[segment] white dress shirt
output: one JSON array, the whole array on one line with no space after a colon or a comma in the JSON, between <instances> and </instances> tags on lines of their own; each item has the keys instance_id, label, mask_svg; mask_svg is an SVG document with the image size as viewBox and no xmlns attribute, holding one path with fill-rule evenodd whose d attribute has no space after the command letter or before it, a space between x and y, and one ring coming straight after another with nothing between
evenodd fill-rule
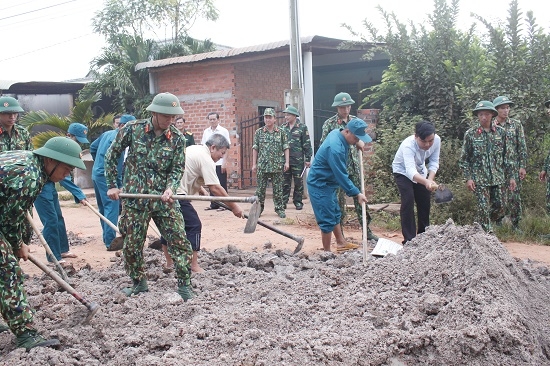
<instances>
[{"instance_id":1,"label":"white dress shirt","mask_svg":"<svg viewBox=\"0 0 550 366\"><path fill-rule=\"evenodd\" d=\"M214 130L210 127L204 130L201 141L201 145L205 145L209 138L214 134L220 134L224 136L231 145L231 141L230 139L228 130L218 124L216 128ZM216 165L223 165L224 159L225 158L222 158L216 162Z\"/></svg>"},{"instance_id":2,"label":"white dress shirt","mask_svg":"<svg viewBox=\"0 0 550 366\"><path fill-rule=\"evenodd\" d=\"M439 136L435 133L433 145L427 150L420 149L417 143L414 135L412 135L403 140L398 150L395 155L392 165L393 173L401 174L407 177L416 184L413 178L415 174L419 174L426 179L429 171L437 172L439 165L439 161L441 140ZM428 167L426 167L426 160L429 160Z\"/></svg>"}]
</instances>

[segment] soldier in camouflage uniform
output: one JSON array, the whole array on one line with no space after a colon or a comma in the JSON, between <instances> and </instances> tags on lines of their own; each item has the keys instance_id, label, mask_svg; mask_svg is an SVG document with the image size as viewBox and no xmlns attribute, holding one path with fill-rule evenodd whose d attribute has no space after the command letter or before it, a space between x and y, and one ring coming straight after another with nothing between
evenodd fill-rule
<instances>
[{"instance_id":1,"label":"soldier in camouflage uniform","mask_svg":"<svg viewBox=\"0 0 550 366\"><path fill-rule=\"evenodd\" d=\"M491 220L498 222L505 216L505 205L504 201L508 179L511 191L516 189L516 183L512 173L511 166L506 158L506 131L501 127L493 124L491 119L498 114L491 101L479 101L472 113L478 118L478 122L465 133L461 156L459 163L464 175L468 189L475 193L478 203L477 221L486 232L492 233L493 229Z\"/></svg>"},{"instance_id":2,"label":"soldier in camouflage uniform","mask_svg":"<svg viewBox=\"0 0 550 366\"><path fill-rule=\"evenodd\" d=\"M64 137L53 137L43 147L33 152L29 151L11 151L0 153L0 289L0 311L9 328L17 338L17 346L28 349L39 346L52 346L59 345L59 341L55 339L47 340L40 335L33 326L33 311L28 303L23 284L23 275L19 263L19 258L28 259L29 251L28 246L22 242L22 234L23 224L27 221L26 214L43 187L48 180L57 182L69 175L74 166L84 170L85 166L80 157L81 150L77 143ZM0 327L0 332L8 329L4 327Z\"/></svg>"},{"instance_id":3,"label":"soldier in camouflage uniform","mask_svg":"<svg viewBox=\"0 0 550 366\"><path fill-rule=\"evenodd\" d=\"M0 97L0 153L3 152L13 150L25 150L32 151L33 149L32 141L29 132L24 128L16 123L20 113L24 111L16 99L11 97ZM33 233L32 226L25 220L23 232L23 243L29 244Z\"/></svg>"},{"instance_id":4,"label":"soldier in camouflage uniform","mask_svg":"<svg viewBox=\"0 0 550 366\"><path fill-rule=\"evenodd\" d=\"M522 204L520 194L522 182L526 175L527 155L527 150L524 132L521 122L518 120L509 118L510 107L515 104L506 96L499 96L493 100L493 104L499 115L494 118L493 123L504 128L506 135L506 159L511 166L513 177L516 182L516 189L512 191L506 191L507 195L504 200L506 203L506 210L510 217L514 229L518 229L519 222L522 215Z\"/></svg>"},{"instance_id":5,"label":"soldier in camouflage uniform","mask_svg":"<svg viewBox=\"0 0 550 366\"><path fill-rule=\"evenodd\" d=\"M549 153L544 162L543 169L539 174L539 180L542 182L546 182L546 211L550 216L550 175L547 173L550 172L550 153ZM550 100L549 100L545 102L546 111L549 116L550 116Z\"/></svg>"},{"instance_id":6,"label":"soldier in camouflage uniform","mask_svg":"<svg viewBox=\"0 0 550 366\"><path fill-rule=\"evenodd\" d=\"M271 179L273 190L273 196L275 211L280 218L286 218L283 194L283 173L289 169L289 147L284 129L275 126L276 116L273 108L266 108L264 112L264 118L265 126L256 130L253 142L253 162L252 171L257 171L257 184L256 195L261 206L261 213L264 209L265 195L268 179Z\"/></svg>"},{"instance_id":7,"label":"soldier in camouflage uniform","mask_svg":"<svg viewBox=\"0 0 550 366\"><path fill-rule=\"evenodd\" d=\"M300 116L298 111L294 106L289 106L283 111L285 114L285 122L281 127L285 128L286 133L289 146L289 159L290 169L284 172L283 195L283 200L286 209L290 195L292 180L294 183L293 202L297 210L302 210L303 206L303 194L304 188L302 174L304 167L309 167L312 154L312 148L309 133L306 125L296 118Z\"/></svg>"},{"instance_id":8,"label":"soldier in camouflage uniform","mask_svg":"<svg viewBox=\"0 0 550 366\"><path fill-rule=\"evenodd\" d=\"M193 297L191 286L191 265L192 247L186 236L183 218L179 209L179 203L171 198L179 186L184 171L185 159L185 138L172 123L175 116L184 113L176 96L169 93L160 93L154 97L153 101L146 109L153 113L150 119L129 122L120 131L108 150L105 159L105 173L109 198L117 200L121 191L117 186L117 171L118 159L125 149L129 146L123 182L123 189L126 193L163 195L161 200L145 199L126 199L123 204L122 214L118 224L123 238L123 250L126 271L133 281L132 287L124 288L123 292L128 296L148 291L143 255L143 248L149 222L152 218L163 237L167 239L169 254L173 260L178 283L178 292L185 302Z\"/></svg>"},{"instance_id":9,"label":"soldier in camouflage uniform","mask_svg":"<svg viewBox=\"0 0 550 366\"><path fill-rule=\"evenodd\" d=\"M29 132L23 127L17 124L16 124L19 114L24 111L20 106L17 100L11 97L0 97L0 152L15 150L33 150L33 148Z\"/></svg>"},{"instance_id":10,"label":"soldier in camouflage uniform","mask_svg":"<svg viewBox=\"0 0 550 366\"><path fill-rule=\"evenodd\" d=\"M335 96L332 106L337 108L337 114L325 121L322 127L322 136L320 142L321 144L332 130L344 128L350 120L357 117L349 114L351 109L351 105L355 103L348 93L341 92ZM350 179L356 187L361 187L360 170L359 154L356 149L349 149L349 155L347 161L347 166L348 174ZM341 214L341 228L343 228L346 216L346 199L345 192L339 188L338 193L338 197ZM368 211L367 205L367 240L378 240L378 238L371 230L369 226L372 219ZM353 200L356 214L360 223L362 222L362 207L355 196Z\"/></svg>"}]
</instances>

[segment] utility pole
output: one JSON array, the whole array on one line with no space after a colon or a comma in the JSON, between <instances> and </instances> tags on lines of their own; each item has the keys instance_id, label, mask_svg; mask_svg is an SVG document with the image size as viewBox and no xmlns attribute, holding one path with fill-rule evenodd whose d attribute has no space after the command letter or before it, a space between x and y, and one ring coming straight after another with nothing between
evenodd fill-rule
<instances>
[{"instance_id":1,"label":"utility pole","mask_svg":"<svg viewBox=\"0 0 550 366\"><path fill-rule=\"evenodd\" d=\"M290 6L290 33L291 37L290 42L290 59L291 81L291 89L285 91L285 103L295 106L299 111L301 116L304 116L304 93L303 88L304 84L302 60L301 44L299 30L298 0L289 0Z\"/></svg>"}]
</instances>

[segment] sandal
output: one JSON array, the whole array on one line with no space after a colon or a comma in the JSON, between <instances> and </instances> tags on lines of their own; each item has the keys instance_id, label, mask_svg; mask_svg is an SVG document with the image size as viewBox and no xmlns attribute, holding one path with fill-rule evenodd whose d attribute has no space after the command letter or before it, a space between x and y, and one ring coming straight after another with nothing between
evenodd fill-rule
<instances>
[{"instance_id":1,"label":"sandal","mask_svg":"<svg viewBox=\"0 0 550 366\"><path fill-rule=\"evenodd\" d=\"M359 245L351 243L347 243L343 246L337 246L336 251L339 252L344 252L350 250L356 249L359 248Z\"/></svg>"},{"instance_id":2,"label":"sandal","mask_svg":"<svg viewBox=\"0 0 550 366\"><path fill-rule=\"evenodd\" d=\"M218 208L210 207L211 206L207 207L203 210L207 211L211 210L215 210Z\"/></svg>"},{"instance_id":3,"label":"sandal","mask_svg":"<svg viewBox=\"0 0 550 366\"><path fill-rule=\"evenodd\" d=\"M69 251L70 252L62 253L61 256L63 258L75 258L79 257L75 254Z\"/></svg>"}]
</instances>

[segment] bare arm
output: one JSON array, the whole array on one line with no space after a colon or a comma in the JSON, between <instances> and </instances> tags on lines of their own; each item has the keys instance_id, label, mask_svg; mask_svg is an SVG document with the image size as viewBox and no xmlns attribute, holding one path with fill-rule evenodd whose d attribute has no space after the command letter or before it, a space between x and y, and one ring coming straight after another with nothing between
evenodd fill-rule
<instances>
[{"instance_id":1,"label":"bare arm","mask_svg":"<svg viewBox=\"0 0 550 366\"><path fill-rule=\"evenodd\" d=\"M224 188L221 185L218 184L214 185L210 185L208 186L210 191L212 195L217 196L228 196L228 194ZM242 208L236 203L234 202L225 202L225 203L231 210L235 216L240 218L244 217Z\"/></svg>"}]
</instances>

